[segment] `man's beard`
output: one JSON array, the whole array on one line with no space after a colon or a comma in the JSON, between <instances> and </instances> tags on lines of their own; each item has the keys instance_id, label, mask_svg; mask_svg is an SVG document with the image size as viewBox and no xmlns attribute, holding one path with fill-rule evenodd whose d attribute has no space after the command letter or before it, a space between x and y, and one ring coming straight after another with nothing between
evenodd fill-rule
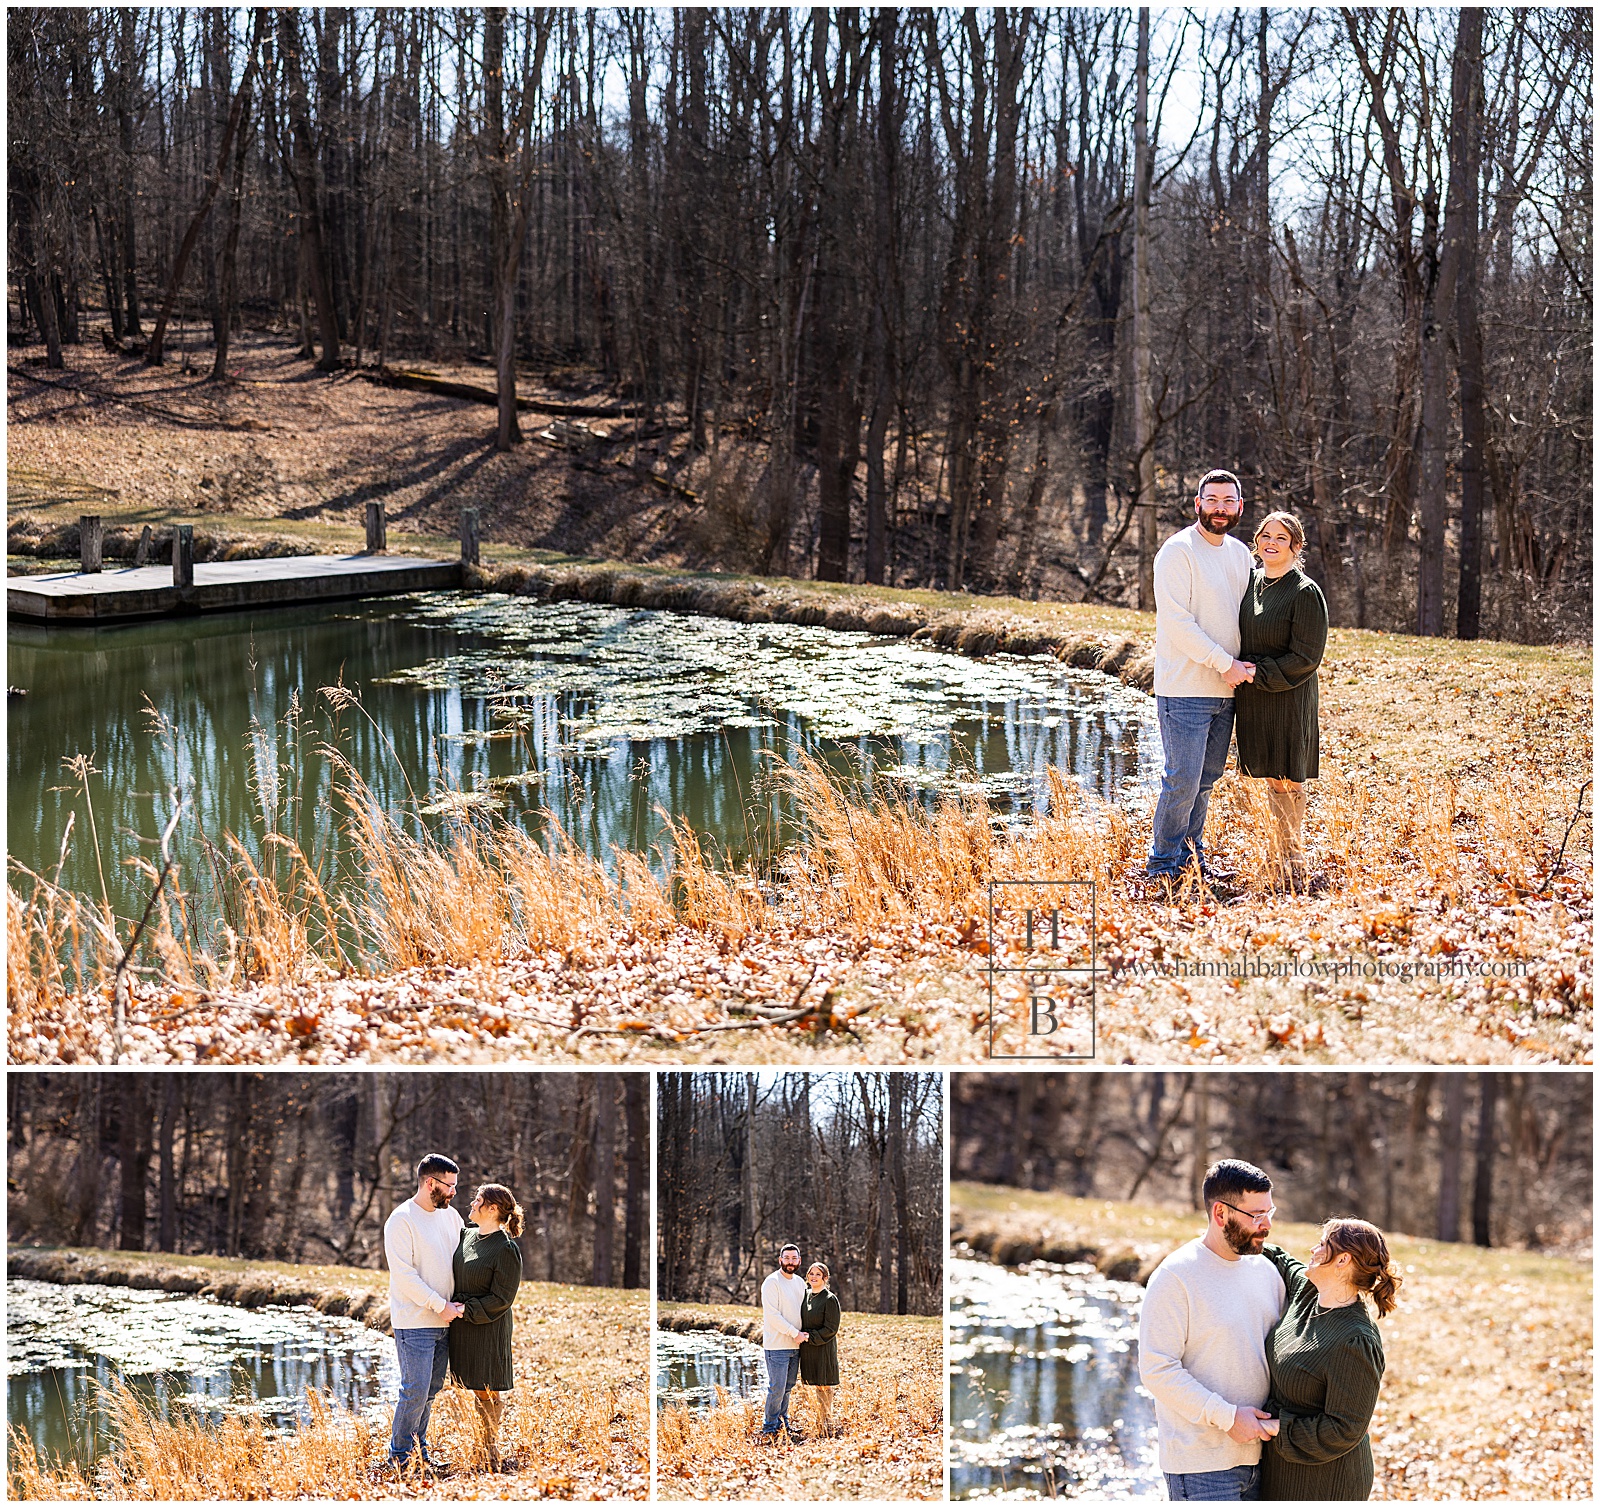
<instances>
[{"instance_id":1,"label":"man's beard","mask_svg":"<svg viewBox=\"0 0 1600 1508\"><path fill-rule=\"evenodd\" d=\"M1208 532L1218 535L1224 535L1229 532L1237 521L1238 515L1202 513L1201 518L1202 525Z\"/></svg>"},{"instance_id":2,"label":"man's beard","mask_svg":"<svg viewBox=\"0 0 1600 1508\"><path fill-rule=\"evenodd\" d=\"M1249 1229L1230 1219L1225 1230L1225 1238L1232 1250L1239 1255L1255 1255L1260 1254L1269 1234Z\"/></svg>"},{"instance_id":3,"label":"man's beard","mask_svg":"<svg viewBox=\"0 0 1600 1508\"><path fill-rule=\"evenodd\" d=\"M440 1210L446 1207L452 1202L453 1197L436 1187L430 1191L430 1196L434 1210Z\"/></svg>"}]
</instances>

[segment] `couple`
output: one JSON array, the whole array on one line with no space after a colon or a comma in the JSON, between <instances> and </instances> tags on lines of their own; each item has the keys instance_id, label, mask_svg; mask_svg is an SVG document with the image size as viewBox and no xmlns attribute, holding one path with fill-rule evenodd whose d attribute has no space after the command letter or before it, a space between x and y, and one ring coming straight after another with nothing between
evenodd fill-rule
<instances>
[{"instance_id":1,"label":"couple","mask_svg":"<svg viewBox=\"0 0 1600 1508\"><path fill-rule=\"evenodd\" d=\"M1208 1169L1201 1191L1208 1218L1207 1232L1165 1257L1149 1280L1139 1324L1139 1366L1142 1385L1155 1398L1160 1462L1171 1500L1366 1500L1373 1484L1374 1468L1368 1431L1385 1365L1382 1340L1362 1296L1369 1295L1380 1320L1395 1307L1396 1276L1382 1232L1362 1219L1328 1220L1307 1265L1267 1241L1274 1212L1268 1175L1249 1163L1228 1159Z\"/></svg>"},{"instance_id":2,"label":"couple","mask_svg":"<svg viewBox=\"0 0 1600 1508\"><path fill-rule=\"evenodd\" d=\"M820 1261L812 1262L803 1281L798 1275L802 1255L798 1247L789 1243L780 1248L778 1270L769 1274L761 1286L764 1358L768 1382L765 1412L760 1438L763 1442L777 1438L781 1427L793 1442L804 1438L788 1421L789 1397L798 1379L814 1388L817 1401L817 1437L830 1437L840 1432L830 1421L834 1388L839 1384L839 1366L836 1339L843 1314L839 1300L829 1287L830 1269Z\"/></svg>"},{"instance_id":3,"label":"couple","mask_svg":"<svg viewBox=\"0 0 1600 1508\"><path fill-rule=\"evenodd\" d=\"M1222 774L1235 728L1240 773L1264 781L1272 820L1267 878L1278 888L1306 890L1308 883L1303 837L1307 781L1319 776L1318 669L1326 648L1329 613L1321 590L1301 569L1306 533L1293 513L1270 512L1255 531L1253 545L1262 565L1252 567L1251 552L1229 534L1242 515L1242 490L1235 474L1215 469L1202 478L1195 501L1196 522L1164 543L1154 563L1157 616L1155 691L1164 756L1163 783L1155 814L1146 879L1170 885L1192 863L1208 883L1221 879L1204 861L1203 832L1211 789Z\"/></svg>"},{"instance_id":4,"label":"couple","mask_svg":"<svg viewBox=\"0 0 1600 1508\"><path fill-rule=\"evenodd\" d=\"M448 1474L448 1463L429 1452L426 1441L434 1399L443 1386L447 1366L459 1384L474 1393L490 1471L515 1471L516 1462L502 1459L497 1441L506 1395L513 1387L512 1308L522 1277L522 1257L514 1239L523 1233L523 1212L506 1186L492 1183L478 1187L465 1222L451 1206L457 1191L459 1166L448 1157L431 1153L416 1164L416 1193L393 1212L384 1226L384 1249L390 1276L390 1319L399 1358L401 1383L388 1455L389 1465L431 1478Z\"/></svg>"}]
</instances>

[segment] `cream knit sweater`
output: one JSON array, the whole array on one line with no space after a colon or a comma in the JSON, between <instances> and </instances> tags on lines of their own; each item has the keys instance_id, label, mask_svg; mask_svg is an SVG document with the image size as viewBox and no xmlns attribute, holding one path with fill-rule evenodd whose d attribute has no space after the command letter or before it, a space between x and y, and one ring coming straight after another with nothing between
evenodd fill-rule
<instances>
[{"instance_id":1,"label":"cream knit sweater","mask_svg":"<svg viewBox=\"0 0 1600 1508\"><path fill-rule=\"evenodd\" d=\"M390 1316L392 1329L443 1328L450 1323L442 1313L454 1289L453 1262L464 1220L453 1207L426 1211L413 1196L394 1211L384 1226L384 1249L390 1276Z\"/></svg>"},{"instance_id":2,"label":"cream knit sweater","mask_svg":"<svg viewBox=\"0 0 1600 1508\"><path fill-rule=\"evenodd\" d=\"M1160 1468L1169 1473L1213 1472L1260 1461L1260 1441L1241 1444L1228 1437L1236 1405L1263 1409L1270 1390L1264 1343L1284 1310L1285 1284L1273 1264L1264 1256L1244 1256L1232 1262L1211 1252L1198 1238L1177 1249L1162 1262L1148 1283L1140 1318L1139 1361L1141 1381L1156 1403Z\"/></svg>"},{"instance_id":3,"label":"cream knit sweater","mask_svg":"<svg viewBox=\"0 0 1600 1508\"><path fill-rule=\"evenodd\" d=\"M1157 696L1193 698L1208 697L1232 698L1234 693L1223 678L1238 653L1240 642L1239 611L1250 580L1252 556L1244 544L1228 535L1217 545L1202 538L1196 524L1167 539L1156 556L1154 574L1157 621L1154 690Z\"/></svg>"}]
</instances>

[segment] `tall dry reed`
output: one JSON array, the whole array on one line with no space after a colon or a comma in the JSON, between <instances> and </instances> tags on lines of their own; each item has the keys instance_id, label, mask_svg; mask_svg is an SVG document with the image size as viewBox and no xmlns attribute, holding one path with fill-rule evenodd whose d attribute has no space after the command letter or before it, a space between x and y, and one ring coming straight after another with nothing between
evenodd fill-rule
<instances>
[{"instance_id":1,"label":"tall dry reed","mask_svg":"<svg viewBox=\"0 0 1600 1508\"><path fill-rule=\"evenodd\" d=\"M192 898L177 890L152 932L144 966L173 989L226 988L235 981L499 962L555 948L577 963L601 958L618 937L661 938L684 926L735 949L757 934L877 937L919 925L973 928L986 911L988 882L996 879L1093 880L1101 925L1114 931L1139 926L1148 904L1134 884L1149 844L1149 815L1087 796L1074 779L1051 770L1048 810L1019 825L1000 821L980 792L947 796L926 807L889 788L853 789L812 760L782 772L797 819L792 846L760 867L720 862L683 822L670 820L658 863L618 850L610 868L579 850L550 817L543 839L505 820L480 815L450 819L438 832L384 810L348 765L343 766L344 841L351 873L337 901L326 893L319 868L286 835L266 833L276 872L265 873L230 834L222 873L228 918L211 950L193 948L181 919ZM1460 786L1448 779L1385 780L1329 762L1312 792L1306 837L1312 861L1327 881L1322 909L1405 908L1472 895L1528 894L1550 869L1566 815L1535 771L1513 764L1494 781ZM32 888L7 891L8 989L14 1032L65 998L106 991L128 929L108 928L102 906L14 866ZM1274 904L1267 855L1271 828L1261 783L1227 775L1214 791L1207 848L1261 904ZM1585 885L1590 841L1584 828L1565 858L1569 874Z\"/></svg>"},{"instance_id":2,"label":"tall dry reed","mask_svg":"<svg viewBox=\"0 0 1600 1508\"><path fill-rule=\"evenodd\" d=\"M200 1501L294 1499L374 1499L399 1496L530 1496L643 1495L642 1443L649 1436L643 1390L606 1387L516 1389L501 1428L501 1451L519 1467L514 1477L491 1477L471 1394L450 1385L438 1396L428 1442L450 1456L453 1475L432 1486L414 1473L395 1474L386 1464L388 1433L385 1422L334 1408L316 1391L307 1392L308 1416L289 1432L272 1432L257 1417L228 1415L219 1424L181 1413L165 1420L150 1411L125 1385L117 1384L102 1395L119 1442L96 1466L42 1462L25 1430L11 1428L8 1458L11 1497L16 1500L77 1500Z\"/></svg>"}]
</instances>

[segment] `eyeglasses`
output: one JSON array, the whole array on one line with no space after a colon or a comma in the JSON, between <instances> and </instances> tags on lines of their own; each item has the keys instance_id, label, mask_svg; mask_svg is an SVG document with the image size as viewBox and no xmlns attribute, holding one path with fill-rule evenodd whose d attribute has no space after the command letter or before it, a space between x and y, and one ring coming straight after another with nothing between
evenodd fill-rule
<instances>
[{"instance_id":1,"label":"eyeglasses","mask_svg":"<svg viewBox=\"0 0 1600 1508\"><path fill-rule=\"evenodd\" d=\"M1236 1212L1254 1224L1259 1225L1264 1221L1269 1223L1276 1214L1276 1206L1269 1206L1266 1211L1255 1213L1243 1210L1225 1201L1218 1200L1214 1202L1224 1203L1225 1207Z\"/></svg>"}]
</instances>

